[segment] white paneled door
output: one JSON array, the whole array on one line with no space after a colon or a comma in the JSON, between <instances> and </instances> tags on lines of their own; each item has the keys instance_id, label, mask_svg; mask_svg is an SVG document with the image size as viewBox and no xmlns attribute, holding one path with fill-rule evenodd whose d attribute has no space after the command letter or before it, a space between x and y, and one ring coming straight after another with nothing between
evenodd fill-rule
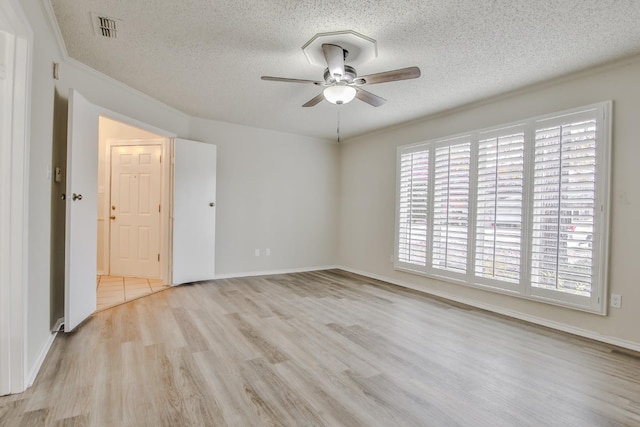
<instances>
[{"instance_id":1,"label":"white paneled door","mask_svg":"<svg viewBox=\"0 0 640 427\"><path fill-rule=\"evenodd\" d=\"M160 145L149 145L131 146L111 146L110 251L110 275L160 278L160 226L161 194L161 154L162 150Z\"/></svg>"},{"instance_id":2,"label":"white paneled door","mask_svg":"<svg viewBox=\"0 0 640 427\"><path fill-rule=\"evenodd\" d=\"M66 229L65 252L65 332L70 332L95 311L96 307L97 236L97 185L99 109L71 88L69 96L68 135L67 150Z\"/></svg>"},{"instance_id":3,"label":"white paneled door","mask_svg":"<svg viewBox=\"0 0 640 427\"><path fill-rule=\"evenodd\" d=\"M214 278L215 252L216 172L216 146L199 142L175 139L174 176L174 215L173 238L173 284L178 284Z\"/></svg>"}]
</instances>

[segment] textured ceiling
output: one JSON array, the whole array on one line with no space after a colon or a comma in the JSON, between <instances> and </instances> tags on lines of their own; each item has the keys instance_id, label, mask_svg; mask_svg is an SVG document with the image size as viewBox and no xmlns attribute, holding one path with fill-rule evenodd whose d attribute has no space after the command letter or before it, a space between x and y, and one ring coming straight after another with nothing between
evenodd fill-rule
<instances>
[{"instance_id":1,"label":"textured ceiling","mask_svg":"<svg viewBox=\"0 0 640 427\"><path fill-rule=\"evenodd\" d=\"M165 103L194 116L331 139L335 139L338 108L343 139L415 119L535 83L640 52L640 0L568 0L546 1L518 0L416 0L402 1L352 0L348 2L332 0L170 0L50 0L69 56ZM357 66L359 76L415 65L423 71L420 79L366 86L368 90L389 100L378 109L357 100L340 107L324 102L310 109L300 106L320 92L314 85L261 81L260 75L322 80L323 68L309 64L301 47L317 33L352 30L377 40L379 57ZM90 13L102 14L120 20L117 40L95 36Z\"/></svg>"}]
</instances>

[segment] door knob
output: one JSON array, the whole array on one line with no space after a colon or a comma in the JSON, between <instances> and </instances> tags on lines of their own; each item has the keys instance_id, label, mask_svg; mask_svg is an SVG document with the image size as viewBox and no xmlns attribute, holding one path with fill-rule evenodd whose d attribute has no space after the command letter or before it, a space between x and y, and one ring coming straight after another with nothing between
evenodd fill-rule
<instances>
[{"instance_id":1,"label":"door knob","mask_svg":"<svg viewBox=\"0 0 640 427\"><path fill-rule=\"evenodd\" d=\"M82 200L82 197L84 197L80 194L73 193L72 196L72 200L74 201L78 200Z\"/></svg>"},{"instance_id":2,"label":"door knob","mask_svg":"<svg viewBox=\"0 0 640 427\"><path fill-rule=\"evenodd\" d=\"M111 220L115 220L116 218L116 216L115 215L111 215L110 218Z\"/></svg>"},{"instance_id":3,"label":"door knob","mask_svg":"<svg viewBox=\"0 0 640 427\"><path fill-rule=\"evenodd\" d=\"M215 205L215 203L214 202L210 202L209 205L210 207L214 207Z\"/></svg>"}]
</instances>

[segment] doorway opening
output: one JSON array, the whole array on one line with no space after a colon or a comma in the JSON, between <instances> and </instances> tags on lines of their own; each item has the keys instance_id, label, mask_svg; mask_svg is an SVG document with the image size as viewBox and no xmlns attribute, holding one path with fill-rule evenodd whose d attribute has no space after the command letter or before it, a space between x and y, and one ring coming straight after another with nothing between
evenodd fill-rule
<instances>
[{"instance_id":1,"label":"doorway opening","mask_svg":"<svg viewBox=\"0 0 640 427\"><path fill-rule=\"evenodd\" d=\"M215 270L216 145L180 139L164 131L92 103L74 89L69 89L68 108L65 225L64 331L70 333L97 310L97 272L106 272L104 264L98 269L98 189L103 197L100 219L105 222L111 205L105 203L106 185L106 159L101 166L101 180L99 185L97 169L99 163L99 143L86 143L100 140L100 123L108 119L153 133L152 138L158 137L163 148L162 197L161 220L160 250L161 276L164 284L177 285L189 282L213 279ZM148 137L113 137L119 140L131 138L140 146ZM103 124L104 154L106 150L108 137ZM101 248L106 243L104 225L101 231Z\"/></svg>"},{"instance_id":2,"label":"doorway opening","mask_svg":"<svg viewBox=\"0 0 640 427\"><path fill-rule=\"evenodd\" d=\"M169 288L169 227L170 173L170 140L163 136L105 117L99 116L97 252L97 311L107 308Z\"/></svg>"}]
</instances>

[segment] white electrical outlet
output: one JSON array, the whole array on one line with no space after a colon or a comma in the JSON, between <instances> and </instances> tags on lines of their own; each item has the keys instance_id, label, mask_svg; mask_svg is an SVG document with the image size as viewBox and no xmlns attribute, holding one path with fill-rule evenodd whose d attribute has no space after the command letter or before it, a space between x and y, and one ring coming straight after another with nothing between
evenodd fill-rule
<instances>
[{"instance_id":1,"label":"white electrical outlet","mask_svg":"<svg viewBox=\"0 0 640 427\"><path fill-rule=\"evenodd\" d=\"M269 256L271 255L271 251L270 248L266 248L265 251L265 256Z\"/></svg>"},{"instance_id":2,"label":"white electrical outlet","mask_svg":"<svg viewBox=\"0 0 640 427\"><path fill-rule=\"evenodd\" d=\"M260 250L259 248L255 248L254 253L256 257L259 257L260 255Z\"/></svg>"},{"instance_id":3,"label":"white electrical outlet","mask_svg":"<svg viewBox=\"0 0 640 427\"><path fill-rule=\"evenodd\" d=\"M621 308L621 300L622 296L619 294L611 294L610 305L614 308Z\"/></svg>"}]
</instances>

